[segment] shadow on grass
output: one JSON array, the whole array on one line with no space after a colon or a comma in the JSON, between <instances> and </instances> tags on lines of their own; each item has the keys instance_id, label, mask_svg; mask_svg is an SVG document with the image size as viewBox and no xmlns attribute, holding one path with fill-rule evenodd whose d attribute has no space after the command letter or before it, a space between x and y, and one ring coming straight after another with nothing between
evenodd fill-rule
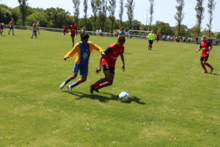
<instances>
[{"instance_id":1,"label":"shadow on grass","mask_svg":"<svg viewBox=\"0 0 220 147\"><path fill-rule=\"evenodd\" d=\"M66 92L70 94L74 95L78 97L76 100L79 100L83 98L89 98L95 100L99 100L100 102L104 102L104 103L109 101L110 100L119 100L118 97L118 95L114 95L110 93L108 93L102 92L102 94L110 95L111 97L109 98L104 96L93 94L87 94L80 92L75 92L75 91L72 93L71 93L68 91L64 91L62 92ZM131 103L132 101L137 103L140 104L144 105L147 103L141 102L140 103L140 98L139 98L135 96L131 96L133 97L130 97L128 101L120 101L123 103Z\"/></svg>"}]
</instances>

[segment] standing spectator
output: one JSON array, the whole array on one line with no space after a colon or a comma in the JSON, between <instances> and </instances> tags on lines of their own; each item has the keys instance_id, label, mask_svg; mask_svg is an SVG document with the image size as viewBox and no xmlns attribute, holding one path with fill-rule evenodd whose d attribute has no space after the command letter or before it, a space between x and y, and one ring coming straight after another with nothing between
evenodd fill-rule
<instances>
[{"instance_id":1,"label":"standing spectator","mask_svg":"<svg viewBox=\"0 0 220 147\"><path fill-rule=\"evenodd\" d=\"M201 64L203 68L205 71L202 73L208 73L206 69L205 65L211 68L211 73L213 72L214 68L215 67L213 67L209 64L207 62L209 55L209 53L212 49L212 44L208 41L206 41L206 36L204 35L203 34L202 41L200 44L200 48L195 51L197 52L202 49L202 53L200 61L201 61Z\"/></svg>"},{"instance_id":2,"label":"standing spectator","mask_svg":"<svg viewBox=\"0 0 220 147\"><path fill-rule=\"evenodd\" d=\"M219 46L219 39L216 39L216 46Z\"/></svg>"},{"instance_id":3,"label":"standing spectator","mask_svg":"<svg viewBox=\"0 0 220 147\"><path fill-rule=\"evenodd\" d=\"M103 35L101 28L99 31L100 36L102 36L102 33Z\"/></svg>"},{"instance_id":4,"label":"standing spectator","mask_svg":"<svg viewBox=\"0 0 220 147\"><path fill-rule=\"evenodd\" d=\"M148 38L149 42L148 50L151 50L152 48L153 40L155 39L154 35L154 31L152 30L151 29L151 33L148 34Z\"/></svg>"},{"instance_id":5,"label":"standing spectator","mask_svg":"<svg viewBox=\"0 0 220 147\"><path fill-rule=\"evenodd\" d=\"M38 34L40 34L39 29L39 24L40 22L38 20L37 24L37 28Z\"/></svg>"},{"instance_id":6,"label":"standing spectator","mask_svg":"<svg viewBox=\"0 0 220 147\"><path fill-rule=\"evenodd\" d=\"M12 18L11 21L9 23L10 28L9 29L8 35L10 35L10 33L11 29L14 36L14 22Z\"/></svg>"},{"instance_id":7,"label":"standing spectator","mask_svg":"<svg viewBox=\"0 0 220 147\"><path fill-rule=\"evenodd\" d=\"M74 39L76 33L77 35L77 26L73 24L75 23L73 21L72 24L70 26L71 35L72 41L72 47L74 47Z\"/></svg>"},{"instance_id":8,"label":"standing spectator","mask_svg":"<svg viewBox=\"0 0 220 147\"><path fill-rule=\"evenodd\" d=\"M96 33L97 36L99 34L99 30L97 28Z\"/></svg>"},{"instance_id":9,"label":"standing spectator","mask_svg":"<svg viewBox=\"0 0 220 147\"><path fill-rule=\"evenodd\" d=\"M85 33L86 31L86 29L85 24L82 28L82 33Z\"/></svg>"}]
</instances>

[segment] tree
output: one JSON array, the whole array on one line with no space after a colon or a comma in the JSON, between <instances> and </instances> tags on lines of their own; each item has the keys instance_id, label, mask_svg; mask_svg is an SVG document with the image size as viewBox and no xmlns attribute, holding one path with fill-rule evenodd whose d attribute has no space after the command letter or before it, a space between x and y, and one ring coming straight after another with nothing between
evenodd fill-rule
<instances>
[{"instance_id":1,"label":"tree","mask_svg":"<svg viewBox=\"0 0 220 147\"><path fill-rule=\"evenodd\" d=\"M207 26L209 29L209 38L211 34L210 35L212 26L213 15L213 12L215 8L216 2L213 1L215 0L209 0L208 2L208 6L209 20L209 24L207 24Z\"/></svg>"},{"instance_id":2,"label":"tree","mask_svg":"<svg viewBox=\"0 0 220 147\"><path fill-rule=\"evenodd\" d=\"M220 39L220 32L216 35L216 39Z\"/></svg>"},{"instance_id":3,"label":"tree","mask_svg":"<svg viewBox=\"0 0 220 147\"><path fill-rule=\"evenodd\" d=\"M97 13L99 9L99 4L100 4L99 0L91 0L91 5L94 19L93 20L94 30L98 29L97 28L96 22L97 18Z\"/></svg>"},{"instance_id":4,"label":"tree","mask_svg":"<svg viewBox=\"0 0 220 147\"><path fill-rule=\"evenodd\" d=\"M19 8L22 15L22 24L25 25L25 20L27 12L27 6L26 8L27 4L27 2L26 4L27 0L18 0L19 4L20 4Z\"/></svg>"},{"instance_id":5,"label":"tree","mask_svg":"<svg viewBox=\"0 0 220 147\"><path fill-rule=\"evenodd\" d=\"M150 15L150 19L149 30L151 30L151 28L153 17L154 10L153 9L154 4L154 0L149 0L150 4L150 10L149 11Z\"/></svg>"},{"instance_id":6,"label":"tree","mask_svg":"<svg viewBox=\"0 0 220 147\"><path fill-rule=\"evenodd\" d=\"M111 21L111 25L112 23L111 27L112 33L114 28L113 27L115 20L115 16L114 16L116 5L116 0L109 0L110 6L109 5L108 10L110 14L109 18Z\"/></svg>"},{"instance_id":7,"label":"tree","mask_svg":"<svg viewBox=\"0 0 220 147\"><path fill-rule=\"evenodd\" d=\"M7 22L7 23L11 20L12 14L9 8L5 5L1 4L0 7L0 18L1 22Z\"/></svg>"},{"instance_id":8,"label":"tree","mask_svg":"<svg viewBox=\"0 0 220 147\"><path fill-rule=\"evenodd\" d=\"M123 18L122 20L123 12L123 1L125 0L120 0L120 9L119 16L120 22L120 26L122 26L122 22Z\"/></svg>"},{"instance_id":9,"label":"tree","mask_svg":"<svg viewBox=\"0 0 220 147\"><path fill-rule=\"evenodd\" d=\"M73 0L73 2L74 6L72 7L76 10L74 12L75 24L78 25L79 17L79 12L80 0Z\"/></svg>"},{"instance_id":10,"label":"tree","mask_svg":"<svg viewBox=\"0 0 220 147\"><path fill-rule=\"evenodd\" d=\"M100 0L99 3L100 1L99 8L99 23L102 30L104 31L105 29L106 13L107 9L107 1L105 0Z\"/></svg>"},{"instance_id":11,"label":"tree","mask_svg":"<svg viewBox=\"0 0 220 147\"><path fill-rule=\"evenodd\" d=\"M87 13L88 7L87 0L84 0L84 13L85 13L84 17L85 21L85 25L87 26Z\"/></svg>"},{"instance_id":12,"label":"tree","mask_svg":"<svg viewBox=\"0 0 220 147\"><path fill-rule=\"evenodd\" d=\"M201 30L201 26L202 20L204 17L203 18L204 7L202 7L203 5L203 1L205 0L196 0L197 2L197 4L195 8L196 12L197 24L197 28L199 29L196 29L197 34L199 37Z\"/></svg>"},{"instance_id":13,"label":"tree","mask_svg":"<svg viewBox=\"0 0 220 147\"><path fill-rule=\"evenodd\" d=\"M175 17L174 17L177 21L177 25L178 23L177 28L177 36L181 36L180 35L181 24L184 17L183 10L184 4L184 0L176 0L178 4L178 6L176 6L177 11Z\"/></svg>"},{"instance_id":14,"label":"tree","mask_svg":"<svg viewBox=\"0 0 220 147\"><path fill-rule=\"evenodd\" d=\"M127 8L127 12L129 23L129 28L132 28L132 23L134 15L134 7L135 5L134 0L127 0L127 2L125 6Z\"/></svg>"}]
</instances>

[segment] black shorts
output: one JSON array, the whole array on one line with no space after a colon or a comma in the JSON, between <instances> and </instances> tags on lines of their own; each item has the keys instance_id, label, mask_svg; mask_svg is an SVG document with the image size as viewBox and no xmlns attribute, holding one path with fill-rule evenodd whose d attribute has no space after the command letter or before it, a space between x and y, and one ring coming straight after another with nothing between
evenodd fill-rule
<instances>
[{"instance_id":1,"label":"black shorts","mask_svg":"<svg viewBox=\"0 0 220 147\"><path fill-rule=\"evenodd\" d=\"M74 40L75 35L76 34L71 34L71 36Z\"/></svg>"},{"instance_id":2,"label":"black shorts","mask_svg":"<svg viewBox=\"0 0 220 147\"><path fill-rule=\"evenodd\" d=\"M103 66L103 71L109 70L111 74L112 72L114 75L115 71L115 67L110 67L106 64L104 65Z\"/></svg>"},{"instance_id":3,"label":"black shorts","mask_svg":"<svg viewBox=\"0 0 220 147\"><path fill-rule=\"evenodd\" d=\"M206 57L202 57L201 56L200 61L208 61L208 56Z\"/></svg>"},{"instance_id":4,"label":"black shorts","mask_svg":"<svg viewBox=\"0 0 220 147\"><path fill-rule=\"evenodd\" d=\"M153 44L153 40L149 40L149 44L152 45Z\"/></svg>"}]
</instances>

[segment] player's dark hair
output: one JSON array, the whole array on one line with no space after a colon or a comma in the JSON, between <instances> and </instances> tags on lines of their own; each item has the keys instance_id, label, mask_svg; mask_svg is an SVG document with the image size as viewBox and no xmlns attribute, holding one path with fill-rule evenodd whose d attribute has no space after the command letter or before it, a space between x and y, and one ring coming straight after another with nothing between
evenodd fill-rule
<instances>
[{"instance_id":1,"label":"player's dark hair","mask_svg":"<svg viewBox=\"0 0 220 147\"><path fill-rule=\"evenodd\" d=\"M88 39L89 37L89 35L88 34L84 32L84 33L81 34L81 39Z\"/></svg>"},{"instance_id":2,"label":"player's dark hair","mask_svg":"<svg viewBox=\"0 0 220 147\"><path fill-rule=\"evenodd\" d=\"M118 42L125 42L125 37L124 36L120 36L118 39Z\"/></svg>"}]
</instances>

